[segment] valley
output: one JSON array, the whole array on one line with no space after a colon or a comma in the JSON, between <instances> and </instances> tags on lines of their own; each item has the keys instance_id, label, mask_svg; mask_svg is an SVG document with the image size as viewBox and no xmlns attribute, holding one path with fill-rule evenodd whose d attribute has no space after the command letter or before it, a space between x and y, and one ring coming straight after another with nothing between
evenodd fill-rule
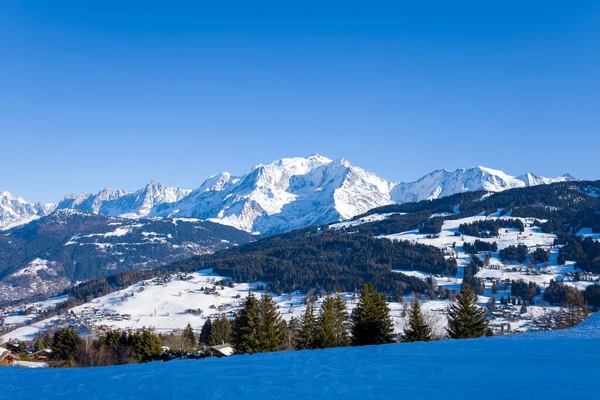
<instances>
[{"instance_id":1,"label":"valley","mask_svg":"<svg viewBox=\"0 0 600 400\"><path fill-rule=\"evenodd\" d=\"M158 333L179 332L189 323L198 334L208 317L214 320L222 315L232 318L239 310L248 293L270 291L281 314L287 322L304 314L307 297L314 298L319 305L325 294L339 287L348 310L353 310L357 297L351 287L360 287L360 278L384 288L398 287L399 291L388 291L388 300L395 333L401 335L407 323L407 308L415 293L419 293L427 317L434 326L438 338L445 335L447 309L465 279L477 289L479 305L488 309L488 317L495 334L518 333L559 328L564 325L572 306L545 295L548 288L559 283L585 293L588 287L598 287L600 272L581 270L574 260L561 260L562 242L557 234L545 232L553 214L567 216L583 202L569 201L554 209L546 218L515 216L529 207L524 203L518 209L496 208L499 201L508 205L520 196L523 189L503 193L505 199L496 200L494 194L456 197L400 206L403 211L389 212L387 207L347 221L266 238L250 244L179 262L154 274L153 278L128 285L64 311L59 315L20 327L14 324L2 339L33 340L39 332L66 326L76 327L80 332L96 336L107 330L131 330L149 329ZM351 265L367 246L373 247L373 261L390 267L391 276L401 278L394 286L369 272L364 275L345 275L348 270L340 269L334 280L324 274L316 287L296 275L296 290L280 277L287 276L285 264L303 274L315 269L312 260L322 262L326 272L330 265L326 258L334 256L341 263ZM279 257L281 270L261 274L259 259L265 255ZM474 235L461 231L479 226L514 225L520 228L500 228L495 236L486 232ZM390 224L402 227L416 217L420 221L410 230L367 236L365 232L390 231ZM597 240L597 233L591 228L577 228L575 238ZM505 250L522 247L525 256L521 261L506 259ZM5 321L16 321L26 306L5 310ZM575 187L562 187L575 198L581 196L593 202L598 200ZM430 252L435 268L424 259L407 257L414 249L422 257ZM468 247L478 242L493 246L493 250L473 251ZM533 258L543 253L546 258L542 263ZM350 258L342 256L341 249L350 250ZM257 270L240 273L246 265ZM526 202L537 203L532 194ZM364 268L360 262L355 267L357 272ZM296 247L304 253L295 257ZM377 249L377 243L390 244ZM400 258L393 254L402 251ZM257 278L246 281L243 277Z\"/></svg>"}]
</instances>

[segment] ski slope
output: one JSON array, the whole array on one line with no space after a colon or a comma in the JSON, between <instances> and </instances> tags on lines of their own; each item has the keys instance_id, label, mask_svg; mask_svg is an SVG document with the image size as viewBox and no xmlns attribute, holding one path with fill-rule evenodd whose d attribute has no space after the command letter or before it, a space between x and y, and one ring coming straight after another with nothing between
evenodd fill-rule
<instances>
[{"instance_id":1,"label":"ski slope","mask_svg":"<svg viewBox=\"0 0 600 400\"><path fill-rule=\"evenodd\" d=\"M456 399L596 399L598 394L597 377L600 372L600 345L600 315L595 315L573 330L544 332L460 341L452 340L429 343L408 343L356 348L344 348L308 351L291 351L216 359L192 360L85 369L31 369L5 367L1 369L2 389L0 397L14 400L37 399L193 399L228 399L233 398L256 399Z\"/></svg>"}]
</instances>

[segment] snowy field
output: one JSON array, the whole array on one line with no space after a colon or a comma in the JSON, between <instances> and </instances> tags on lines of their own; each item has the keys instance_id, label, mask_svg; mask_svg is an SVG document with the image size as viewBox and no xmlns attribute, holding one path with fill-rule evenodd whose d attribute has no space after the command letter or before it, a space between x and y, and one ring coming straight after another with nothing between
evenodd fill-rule
<instances>
[{"instance_id":1,"label":"snowy field","mask_svg":"<svg viewBox=\"0 0 600 400\"><path fill-rule=\"evenodd\" d=\"M271 353L215 359L156 362L146 364L80 369L36 369L1 367L2 387L0 398L20 400L33 399L232 399L236 398L253 399L481 399L501 400L540 399L598 399L597 377L600 373L600 313L574 329L468 340L450 340L428 343L405 343L379 346Z\"/></svg>"},{"instance_id":2,"label":"snowy field","mask_svg":"<svg viewBox=\"0 0 600 400\"><path fill-rule=\"evenodd\" d=\"M539 227L533 226L534 218L518 218L507 215L499 218L500 211L487 216L482 214L476 216L453 220L444 221L441 233L435 237L430 237L415 230L383 236L382 237L394 240L403 240L437 247L444 250L448 256L456 257L459 268L458 278L462 277L462 268L471 261L471 256L463 251L463 245L467 242L471 243L477 240L491 243L496 242L500 251L509 246L522 244L527 246L532 253L538 247L552 250L548 263L530 266L527 259L522 265L516 262L503 262L499 257L499 251L491 253L492 257L488 265L476 275L481 278L506 279L517 280L521 279L527 282L534 282L542 287L548 285L551 280L560 280L581 290L595 282L589 281L582 281L574 282L570 277L575 271L573 262L568 262L563 265L558 265L558 255L559 249L553 246L556 235L543 233ZM520 219L526 228L523 233L516 229L500 229L499 237L481 238L465 235L457 235L461 224L484 220L493 220L498 218ZM600 235L591 233L591 229L583 229L577 234L587 236ZM597 276L592 278L598 280Z\"/></svg>"},{"instance_id":3,"label":"snowy field","mask_svg":"<svg viewBox=\"0 0 600 400\"><path fill-rule=\"evenodd\" d=\"M51 318L19 328L0 337L0 342L12 339L33 340L39 332L61 326L74 325L83 326L108 327L122 330L147 328L163 333L183 329L189 322L198 334L209 315L213 320L224 314L232 318L251 290L259 296L264 292L258 289L265 284L261 282L236 284L232 287L218 285L223 278L208 269L195 273L171 276L170 280L160 279L144 281L71 309L68 314ZM295 293L278 296L272 294L282 316L288 321L293 317L299 318L305 310L305 294ZM406 318L405 313L410 299L408 296L404 304L390 303L391 313L397 333L402 331ZM434 314L441 314L449 303L445 301L431 301L424 305L424 309ZM349 312L355 307L356 299L352 293L343 293L343 297L346 302ZM445 323L436 321L440 335ZM321 305L322 297L317 303L317 307ZM194 315L200 310L200 315Z\"/></svg>"}]
</instances>

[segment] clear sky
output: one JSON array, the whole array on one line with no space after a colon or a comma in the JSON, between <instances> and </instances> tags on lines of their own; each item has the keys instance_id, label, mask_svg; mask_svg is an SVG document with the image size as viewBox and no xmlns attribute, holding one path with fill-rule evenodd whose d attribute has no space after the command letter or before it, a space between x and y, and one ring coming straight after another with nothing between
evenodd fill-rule
<instances>
[{"instance_id":1,"label":"clear sky","mask_svg":"<svg viewBox=\"0 0 600 400\"><path fill-rule=\"evenodd\" d=\"M484 165L517 175L529 171L548 176L569 172L580 178L600 179L600 3L583 1L359 1L243 1L121 1L3 0L0 7L0 188L31 201L56 200L68 192L97 191L105 187L137 189L154 179L186 188L198 187L207 176L223 171L241 175L253 165L283 157L318 153L333 158L345 158L390 180L413 180L432 170Z\"/></svg>"}]
</instances>

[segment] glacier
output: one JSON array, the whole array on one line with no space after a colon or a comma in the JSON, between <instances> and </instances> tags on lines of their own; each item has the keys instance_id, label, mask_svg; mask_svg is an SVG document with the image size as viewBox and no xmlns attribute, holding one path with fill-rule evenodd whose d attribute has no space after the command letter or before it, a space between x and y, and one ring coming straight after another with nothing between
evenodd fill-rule
<instances>
[{"instance_id":1,"label":"glacier","mask_svg":"<svg viewBox=\"0 0 600 400\"><path fill-rule=\"evenodd\" d=\"M28 369L16 367L0 367L2 390L0 397L13 400L78 398L87 399L165 398L174 399L225 399L234 398L257 399L435 399L445 398L482 399L594 399L598 398L597 377L600 372L600 315L596 314L574 329L466 340L450 340L428 343L403 343L387 345L271 353L228 357L224 359L182 360L133 365L77 369Z\"/></svg>"}]
</instances>

